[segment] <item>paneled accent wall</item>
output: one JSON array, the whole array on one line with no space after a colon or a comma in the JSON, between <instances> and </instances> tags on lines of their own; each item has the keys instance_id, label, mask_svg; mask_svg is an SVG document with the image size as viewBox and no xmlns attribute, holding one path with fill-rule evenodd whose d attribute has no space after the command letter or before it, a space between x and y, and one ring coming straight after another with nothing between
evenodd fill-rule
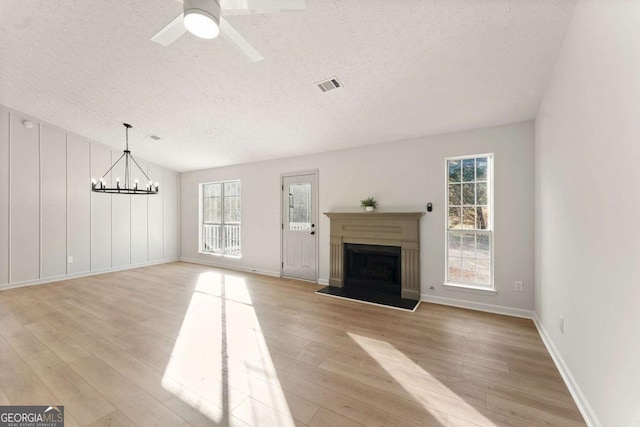
<instances>
[{"instance_id":1,"label":"paneled accent wall","mask_svg":"<svg viewBox=\"0 0 640 427\"><path fill-rule=\"evenodd\" d=\"M122 153L13 111L0 107L0 288L49 280L177 259L179 252L179 214L178 197L180 175L176 172L137 159L140 164L154 181L160 183L160 194L152 196L109 195L90 192L90 178L99 178ZM107 180L124 177L124 166L118 165ZM147 184L143 174L135 174L142 186ZM22 123L29 119L34 125L29 129Z\"/></svg>"}]
</instances>

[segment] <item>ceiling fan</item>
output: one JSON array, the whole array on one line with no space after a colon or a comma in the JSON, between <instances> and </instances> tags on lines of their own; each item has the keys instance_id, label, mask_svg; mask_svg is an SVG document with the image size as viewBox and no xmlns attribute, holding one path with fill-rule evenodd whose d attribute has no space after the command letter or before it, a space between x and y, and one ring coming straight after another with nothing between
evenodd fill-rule
<instances>
[{"instance_id":1,"label":"ceiling fan","mask_svg":"<svg viewBox=\"0 0 640 427\"><path fill-rule=\"evenodd\" d=\"M221 33L229 41L243 52L251 62L256 62L265 58L222 16L275 13L289 11L304 11L306 0L183 0L184 12L177 17L150 39L166 47L187 31L200 38L209 39L215 38Z\"/></svg>"}]
</instances>

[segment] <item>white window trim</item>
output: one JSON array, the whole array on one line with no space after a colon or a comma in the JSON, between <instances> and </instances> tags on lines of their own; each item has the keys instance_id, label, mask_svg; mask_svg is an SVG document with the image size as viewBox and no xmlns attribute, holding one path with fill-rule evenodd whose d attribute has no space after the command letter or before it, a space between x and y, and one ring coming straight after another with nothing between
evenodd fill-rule
<instances>
[{"instance_id":1,"label":"white window trim","mask_svg":"<svg viewBox=\"0 0 640 427\"><path fill-rule=\"evenodd\" d=\"M495 157L494 153L481 153L471 155L447 157L444 162L445 170L445 213L444 217L445 223L445 243L444 247L445 257L445 279L443 286L445 289L478 294L496 295L497 291L495 284L495 270L494 266L495 260L495 236L494 219L495 215L494 202L494 171ZM448 263L449 256L448 255L449 243L448 236L449 230L448 226L449 216L449 172L448 163L452 160L459 160L480 158L481 157L488 157L490 166L489 169L488 190L489 194L490 224L489 232L491 236L491 261L490 265L491 271L491 280L489 285L484 285L465 282L453 282L448 280L448 272L449 268Z\"/></svg>"},{"instance_id":2,"label":"white window trim","mask_svg":"<svg viewBox=\"0 0 640 427\"><path fill-rule=\"evenodd\" d=\"M198 254L216 257L222 257L232 259L242 259L242 248L240 254L229 254L206 251L203 250L203 245L204 207L204 186L210 184L223 184L229 182L241 182L241 179L232 179L228 180L216 181L199 183L198 186L199 208L199 215L198 219L199 223ZM241 211L241 216L240 225L242 231L242 208ZM223 206L223 222L224 220L224 204ZM240 198L242 198L242 191L240 194ZM242 247L242 237L241 239L241 249Z\"/></svg>"}]
</instances>

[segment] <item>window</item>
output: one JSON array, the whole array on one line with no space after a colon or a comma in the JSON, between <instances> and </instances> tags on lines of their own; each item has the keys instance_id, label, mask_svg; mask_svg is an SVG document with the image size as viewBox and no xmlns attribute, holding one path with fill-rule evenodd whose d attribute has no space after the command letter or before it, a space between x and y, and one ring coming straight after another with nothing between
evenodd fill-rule
<instances>
[{"instance_id":1,"label":"window","mask_svg":"<svg viewBox=\"0 0 640 427\"><path fill-rule=\"evenodd\" d=\"M492 259L493 237L493 205L492 186L493 180L492 155L479 155L475 156L447 159L447 222L446 226L447 242L446 271L447 283L471 286L493 288L493 266Z\"/></svg>"},{"instance_id":2,"label":"window","mask_svg":"<svg viewBox=\"0 0 640 427\"><path fill-rule=\"evenodd\" d=\"M290 230L303 231L307 231L311 230L311 183L302 183L300 184L292 184L288 186L289 190L289 196L288 224Z\"/></svg>"},{"instance_id":3,"label":"window","mask_svg":"<svg viewBox=\"0 0 640 427\"><path fill-rule=\"evenodd\" d=\"M201 252L239 256L241 252L241 213L240 190L240 181L227 181L214 183L201 184L202 204L202 229Z\"/></svg>"}]
</instances>

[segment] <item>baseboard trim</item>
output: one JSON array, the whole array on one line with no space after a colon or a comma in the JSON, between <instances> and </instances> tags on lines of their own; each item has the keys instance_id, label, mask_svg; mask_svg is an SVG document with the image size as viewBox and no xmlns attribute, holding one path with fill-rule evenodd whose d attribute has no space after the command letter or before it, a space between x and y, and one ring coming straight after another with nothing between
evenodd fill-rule
<instances>
[{"instance_id":1,"label":"baseboard trim","mask_svg":"<svg viewBox=\"0 0 640 427\"><path fill-rule=\"evenodd\" d=\"M480 311L529 319L533 319L534 313L533 311L503 306L467 301L458 299L434 296L426 294L421 294L421 300L426 302L431 303L475 310Z\"/></svg>"},{"instance_id":2,"label":"baseboard trim","mask_svg":"<svg viewBox=\"0 0 640 427\"><path fill-rule=\"evenodd\" d=\"M114 272L149 266L174 262L180 261L178 258L172 258L170 259L160 260L144 263L140 263L129 265L103 269L56 276L41 279L1 284L0 287L0 291L3 290L43 284L78 278Z\"/></svg>"},{"instance_id":3,"label":"baseboard trim","mask_svg":"<svg viewBox=\"0 0 640 427\"><path fill-rule=\"evenodd\" d=\"M327 279L318 279L317 283L320 285L328 286L329 284L329 280Z\"/></svg>"},{"instance_id":4,"label":"baseboard trim","mask_svg":"<svg viewBox=\"0 0 640 427\"><path fill-rule=\"evenodd\" d=\"M209 261L203 261L203 260L185 257L181 257L179 260L183 262L187 262L197 264L209 266L231 270L253 273L274 277L280 277L280 271L272 271L259 269L248 267L240 266L236 266L225 264L217 263Z\"/></svg>"},{"instance_id":5,"label":"baseboard trim","mask_svg":"<svg viewBox=\"0 0 640 427\"><path fill-rule=\"evenodd\" d=\"M590 427L601 427L602 425L578 384L549 336L536 313L534 312L533 320L536 327L541 338L553 360L578 408L586 423Z\"/></svg>"}]
</instances>

